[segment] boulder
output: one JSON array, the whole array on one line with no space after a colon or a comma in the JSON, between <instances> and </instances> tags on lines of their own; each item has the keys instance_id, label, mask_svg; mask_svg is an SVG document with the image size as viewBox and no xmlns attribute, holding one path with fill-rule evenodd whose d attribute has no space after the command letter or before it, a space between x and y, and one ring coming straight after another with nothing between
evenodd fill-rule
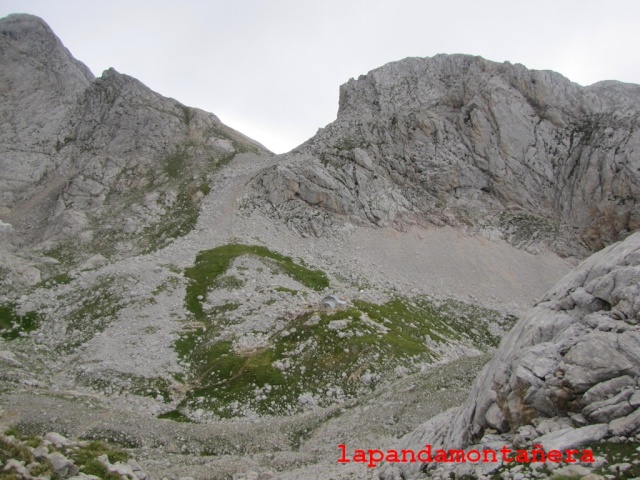
<instances>
[{"instance_id":1,"label":"boulder","mask_svg":"<svg viewBox=\"0 0 640 480\"><path fill-rule=\"evenodd\" d=\"M609 425L611 434L617 436L628 436L632 434L640 433L640 407L633 412L626 416L621 418L617 418L611 421Z\"/></svg>"},{"instance_id":2,"label":"boulder","mask_svg":"<svg viewBox=\"0 0 640 480\"><path fill-rule=\"evenodd\" d=\"M20 475L24 478L32 478L29 474L29 470L25 466L24 462L13 459L9 459L4 466L0 465L3 471L8 472L13 472Z\"/></svg>"},{"instance_id":3,"label":"boulder","mask_svg":"<svg viewBox=\"0 0 640 480\"><path fill-rule=\"evenodd\" d=\"M561 467L553 471L551 478L552 479L581 478L579 479L584 480L584 477L591 474L591 470L585 466L579 465L566 465L568 466Z\"/></svg>"},{"instance_id":4,"label":"boulder","mask_svg":"<svg viewBox=\"0 0 640 480\"><path fill-rule=\"evenodd\" d=\"M588 405L602 401L611 397L620 392L624 387L635 386L636 380L628 375L622 375L607 381L602 382L595 385L583 394L582 401L585 405Z\"/></svg>"},{"instance_id":5,"label":"boulder","mask_svg":"<svg viewBox=\"0 0 640 480\"><path fill-rule=\"evenodd\" d=\"M61 447L65 447L72 446L73 442L62 435L58 433L54 432L50 432L45 435L44 439L59 448Z\"/></svg>"},{"instance_id":6,"label":"boulder","mask_svg":"<svg viewBox=\"0 0 640 480\"><path fill-rule=\"evenodd\" d=\"M74 463L61 453L57 452L54 452L50 454L49 453L48 458L52 465L53 471L55 474L62 478L72 477L78 474L80 470Z\"/></svg>"},{"instance_id":7,"label":"boulder","mask_svg":"<svg viewBox=\"0 0 640 480\"><path fill-rule=\"evenodd\" d=\"M493 358L476 378L467 401L461 406L429 420L401 439L396 447L419 449L428 443L434 448L464 448L477 442L489 428L520 433L514 438L520 446L540 442L546 449L562 449L579 447L610 437L626 437L640 433L640 391L636 390L640 373L640 327L608 317L607 313L622 303L638 308L638 296L628 295L635 290L636 276L631 273L640 267L640 232L591 256L562 279L540 301L535 307L525 314L503 340ZM389 479L401 474L408 479L417 478L421 466L408 464L382 468L380 478ZM569 302L565 301L574 291L596 292L607 299L593 312L593 302L581 303L579 296ZM534 423L543 435L535 441L526 427ZM566 305L563 309L556 308L560 304Z\"/></svg>"},{"instance_id":8,"label":"boulder","mask_svg":"<svg viewBox=\"0 0 640 480\"><path fill-rule=\"evenodd\" d=\"M614 419L625 416L634 410L629 400L634 392L632 389L627 389L614 396L605 400L592 403L585 407L582 412L585 418L592 422L608 422Z\"/></svg>"},{"instance_id":9,"label":"boulder","mask_svg":"<svg viewBox=\"0 0 640 480\"><path fill-rule=\"evenodd\" d=\"M592 444L604 438L609 433L609 428L607 424L596 424L575 429L571 428L560 429L542 436L535 440L534 443L540 444L545 451L556 450L564 451L570 449L575 449Z\"/></svg>"}]
</instances>

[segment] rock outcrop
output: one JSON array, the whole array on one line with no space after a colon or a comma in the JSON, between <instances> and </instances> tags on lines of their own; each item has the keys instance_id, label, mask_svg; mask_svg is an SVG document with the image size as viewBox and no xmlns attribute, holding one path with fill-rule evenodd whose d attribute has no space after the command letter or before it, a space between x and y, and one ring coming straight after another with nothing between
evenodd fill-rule
<instances>
[{"instance_id":1,"label":"rock outcrop","mask_svg":"<svg viewBox=\"0 0 640 480\"><path fill-rule=\"evenodd\" d=\"M535 252L545 245L562 254L585 254L622 239L640 227L640 160L637 153L640 143L640 86L610 81L582 87L553 72L527 70L523 65L501 64L466 55L439 55L432 58L410 58L385 65L341 86L338 118L256 180L257 204L262 204L302 233L320 235L343 222L404 228L408 223L446 224L501 236L517 245Z\"/></svg>"},{"instance_id":2,"label":"rock outcrop","mask_svg":"<svg viewBox=\"0 0 640 480\"><path fill-rule=\"evenodd\" d=\"M84 251L87 258L97 254L116 258L154 249L187 232L194 226L200 200L209 190L208 184L217 167L231 160L237 152L269 153L261 145L224 125L215 115L187 106L153 92L137 80L110 69L97 78L66 49L44 21L34 16L18 14L0 20L0 160L0 220L12 231L10 240L16 247L37 246L39 250L55 251L57 260Z\"/></svg>"},{"instance_id":3,"label":"rock outcrop","mask_svg":"<svg viewBox=\"0 0 640 480\"><path fill-rule=\"evenodd\" d=\"M434 448L461 449L486 442L487 432L511 434L511 442L521 445L541 444L545 449L566 449L586 445L608 437L624 438L640 435L640 232L593 255L561 280L541 301L520 320L504 339L494 357L479 375L465 404L427 422L401 440L401 448L423 448L426 443ZM382 479L417 478L421 465L408 464L400 468L391 465L381 474Z\"/></svg>"},{"instance_id":4,"label":"rock outcrop","mask_svg":"<svg viewBox=\"0 0 640 480\"><path fill-rule=\"evenodd\" d=\"M90 467L93 472L124 480L149 480L148 476L134 459L129 459L125 462L121 461L111 463L107 454L99 455L101 450L113 453L112 449L106 445L99 442L92 442L71 440L56 432L49 432L43 437L33 437L22 439L0 433L0 469L4 478L27 480L42 480L51 478L77 480L100 480L97 475L87 474L81 471L90 462ZM118 456L126 456L122 452L118 452Z\"/></svg>"}]
</instances>

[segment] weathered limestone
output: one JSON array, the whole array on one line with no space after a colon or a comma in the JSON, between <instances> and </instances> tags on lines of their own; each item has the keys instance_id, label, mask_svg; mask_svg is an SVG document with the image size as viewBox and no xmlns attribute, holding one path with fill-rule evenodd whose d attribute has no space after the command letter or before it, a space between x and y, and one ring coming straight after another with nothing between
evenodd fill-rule
<instances>
[{"instance_id":1,"label":"weathered limestone","mask_svg":"<svg viewBox=\"0 0 640 480\"><path fill-rule=\"evenodd\" d=\"M404 227L408 223L449 224L474 231L499 230L504 238L535 253L545 245L562 254L585 254L625 237L640 227L638 156L633 153L640 145L640 131L637 124L640 86L613 82L603 82L583 88L550 71L530 71L521 65L499 64L476 57L460 55L440 55L428 59L410 58L385 65L341 86L338 119L284 158L281 164L256 179L257 196L267 199L276 214L302 233L320 234L345 221L369 225Z\"/></svg>"},{"instance_id":2,"label":"weathered limestone","mask_svg":"<svg viewBox=\"0 0 640 480\"><path fill-rule=\"evenodd\" d=\"M477 378L467 401L463 406L431 419L400 441L400 448L419 448L428 443L435 448L464 448L480 441L489 428L516 435L513 439L514 445L524 446L539 443L546 449L578 448L609 437L630 437L640 432L640 326L624 320L640 315L640 296L637 289L640 270L640 232L636 234L593 255L567 275L531 310L522 318L504 339L494 357ZM405 478L415 478L419 473L420 465L395 465L382 470L381 479L396 479L401 471ZM614 316L610 312L625 312Z\"/></svg>"},{"instance_id":3,"label":"weathered limestone","mask_svg":"<svg viewBox=\"0 0 640 480\"><path fill-rule=\"evenodd\" d=\"M542 436L535 441L542 446L545 451L556 450L564 451L570 449L576 449L591 444L604 438L607 434L609 430L607 423L586 426L578 429L569 428L558 430Z\"/></svg>"},{"instance_id":4,"label":"weathered limestone","mask_svg":"<svg viewBox=\"0 0 640 480\"><path fill-rule=\"evenodd\" d=\"M129 255L155 247L163 242L187 233L194 224L200 202L219 163L227 161L239 152L268 152L260 144L225 126L215 115L185 105L155 93L135 79L109 68L98 79L66 49L44 21L31 15L14 14L0 20L0 95L3 100L0 108L0 235L20 249L36 245L46 251L60 241L73 246L73 253L86 252L85 258L99 253L105 258ZM38 279L26 273L24 264L11 276L18 283L37 283Z\"/></svg>"}]
</instances>

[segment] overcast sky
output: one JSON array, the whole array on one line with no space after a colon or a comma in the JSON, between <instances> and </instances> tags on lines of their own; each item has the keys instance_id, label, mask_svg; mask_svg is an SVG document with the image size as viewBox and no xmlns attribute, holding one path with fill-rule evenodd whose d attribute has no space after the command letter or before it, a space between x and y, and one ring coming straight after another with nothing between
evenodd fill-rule
<instances>
[{"instance_id":1,"label":"overcast sky","mask_svg":"<svg viewBox=\"0 0 640 480\"><path fill-rule=\"evenodd\" d=\"M411 56L429 57L439 53L467 53L502 62L521 63L530 68L555 70L583 86L610 78L640 84L640 36L638 32L640 0L577 1L559 0L516 1L446 0L195 0L0 0L0 18L17 11L42 16L76 58L84 62L98 76L109 67L137 78L157 92L216 114L223 122L257 140L278 154L290 150L335 119L338 106L338 91L340 84L389 62Z\"/></svg>"}]
</instances>

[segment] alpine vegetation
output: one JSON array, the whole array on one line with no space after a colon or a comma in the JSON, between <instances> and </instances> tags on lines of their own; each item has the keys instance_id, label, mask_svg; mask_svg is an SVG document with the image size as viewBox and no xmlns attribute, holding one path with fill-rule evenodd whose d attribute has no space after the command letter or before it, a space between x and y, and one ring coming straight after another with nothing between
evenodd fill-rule
<instances>
[{"instance_id":1,"label":"alpine vegetation","mask_svg":"<svg viewBox=\"0 0 640 480\"><path fill-rule=\"evenodd\" d=\"M109 69L97 77L68 51L43 19L18 13L0 20L0 463L0 479L265 479L632 478L640 477L640 208L640 86L608 81L582 88L556 73L464 55L409 58L382 66L341 86L337 119L290 153L279 156L204 111L162 96L128 75Z\"/></svg>"}]
</instances>

